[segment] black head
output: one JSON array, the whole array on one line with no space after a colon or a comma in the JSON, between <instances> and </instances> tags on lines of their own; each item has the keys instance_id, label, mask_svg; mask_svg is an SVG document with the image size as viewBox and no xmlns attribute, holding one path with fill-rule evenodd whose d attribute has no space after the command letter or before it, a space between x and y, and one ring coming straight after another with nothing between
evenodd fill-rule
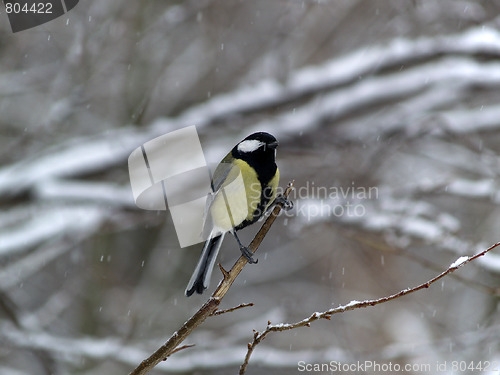
<instances>
[{"instance_id":1,"label":"black head","mask_svg":"<svg viewBox=\"0 0 500 375\"><path fill-rule=\"evenodd\" d=\"M248 156L252 153L255 157L260 154L270 154L274 155L276 149L278 145L278 142L275 137L268 133L264 132L257 132L248 136L240 142L235 146L235 150L240 157Z\"/></svg>"},{"instance_id":2,"label":"black head","mask_svg":"<svg viewBox=\"0 0 500 375\"><path fill-rule=\"evenodd\" d=\"M264 132L257 132L250 135L237 144L232 151L232 157L244 160L256 170L260 180L266 183L273 177L276 172L277 167L275 162L276 150L278 146L278 142L275 137L268 133Z\"/></svg>"}]
</instances>

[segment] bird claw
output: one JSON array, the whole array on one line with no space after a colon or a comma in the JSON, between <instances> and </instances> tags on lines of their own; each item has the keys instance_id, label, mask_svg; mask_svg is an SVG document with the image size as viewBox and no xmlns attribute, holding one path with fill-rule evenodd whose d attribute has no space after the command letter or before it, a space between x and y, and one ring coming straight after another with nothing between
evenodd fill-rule
<instances>
[{"instance_id":1,"label":"bird claw","mask_svg":"<svg viewBox=\"0 0 500 375\"><path fill-rule=\"evenodd\" d=\"M248 247L242 246L241 245L240 250L243 256L247 259L248 263L253 264L254 264L258 263L258 259L255 259L252 257L253 253Z\"/></svg>"},{"instance_id":2,"label":"bird claw","mask_svg":"<svg viewBox=\"0 0 500 375\"><path fill-rule=\"evenodd\" d=\"M284 210L287 211L291 210L294 206L293 201L289 200L283 196L281 194L280 196L276 197L275 203L279 203L282 204Z\"/></svg>"}]
</instances>

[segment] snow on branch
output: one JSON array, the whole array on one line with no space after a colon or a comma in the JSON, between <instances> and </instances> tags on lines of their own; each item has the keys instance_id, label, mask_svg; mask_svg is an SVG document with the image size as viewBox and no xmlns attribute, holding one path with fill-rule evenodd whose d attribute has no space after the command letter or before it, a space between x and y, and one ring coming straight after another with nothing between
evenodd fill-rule
<instances>
[{"instance_id":1,"label":"snow on branch","mask_svg":"<svg viewBox=\"0 0 500 375\"><path fill-rule=\"evenodd\" d=\"M330 320L333 315L361 308L371 307L388 302L423 289L429 288L433 284L464 265L477 259L483 256L500 245L500 243L497 243L470 257L461 257L451 264L447 269L431 279L415 287L405 289L389 296L373 299L361 301L354 300L345 305L341 305L323 312L314 312L308 317L300 321L293 323L283 323L274 325L268 322L266 329L261 332L255 331L253 341L248 344L248 349L244 361L241 366L239 374L241 375L245 373L251 356L257 345L261 343L271 332L280 332L294 329L302 327L310 327L311 323L321 319Z\"/></svg>"},{"instance_id":2,"label":"snow on branch","mask_svg":"<svg viewBox=\"0 0 500 375\"><path fill-rule=\"evenodd\" d=\"M397 242L406 243L411 239L423 241L449 251L454 254L462 255L474 245L457 237L455 233L460 229L460 221L450 214L439 210L430 203L407 198L397 199L391 196L391 191L380 193L376 201L364 200L359 202L351 198L345 201L331 198L319 199L301 199L296 202L296 212L299 219L294 222L292 227L294 231L300 231L303 226L313 225L320 221L334 221L350 226L358 227L370 232L379 233L393 233L392 239ZM353 208L359 205L363 208L362 214L357 214Z\"/></svg>"},{"instance_id":3,"label":"snow on branch","mask_svg":"<svg viewBox=\"0 0 500 375\"><path fill-rule=\"evenodd\" d=\"M65 144L49 149L45 154L29 157L22 161L0 169L0 195L14 195L32 187L37 182L58 177L76 176L105 169L111 165L115 165L124 161L141 140L145 141L149 138L130 129L120 129L112 132L114 134L102 134L98 137L74 139Z\"/></svg>"},{"instance_id":4,"label":"snow on branch","mask_svg":"<svg viewBox=\"0 0 500 375\"><path fill-rule=\"evenodd\" d=\"M128 366L134 365L147 355L146 350L138 346L123 343L122 339L117 337L101 338L83 337L75 338L63 337L50 333L33 330L21 330L8 324L1 325L4 340L17 347L33 350L41 350L53 353L62 361L77 365L82 358L94 360L113 360ZM157 366L155 370L160 372L169 373L176 372L181 373L192 372L201 369L208 369L239 365L246 352L244 348L234 346L230 348L216 349L208 349L186 356L175 356L168 359L168 366ZM291 352L287 350L271 349L261 355L257 352L253 360L264 366L272 366L297 367L297 357L313 361L326 357L340 361L344 361L350 358L348 353L336 347L324 348L320 353L317 349Z\"/></svg>"},{"instance_id":5,"label":"snow on branch","mask_svg":"<svg viewBox=\"0 0 500 375\"><path fill-rule=\"evenodd\" d=\"M124 346L119 338L95 339L87 337L83 337L76 339L59 337L45 332L29 331L28 332L17 329L8 324L3 324L1 328L5 340L11 342L17 346L32 349L40 349L58 353L61 357L67 361L76 360L81 356L94 359L106 359L113 358L123 363L132 364L139 360L143 357L144 351L131 347Z\"/></svg>"},{"instance_id":6,"label":"snow on branch","mask_svg":"<svg viewBox=\"0 0 500 375\"><path fill-rule=\"evenodd\" d=\"M107 214L104 210L97 207L85 206L72 205L60 207L45 207L35 216L23 219L23 224L19 223L13 230L10 225L6 225L4 229L0 231L0 235L2 239L0 242L0 257L2 257L27 250L41 242L50 240L58 235L91 232L98 226L101 221ZM8 211L0 215L0 224L2 224L2 218L9 215L12 212ZM15 212L14 215L19 216Z\"/></svg>"},{"instance_id":7,"label":"snow on branch","mask_svg":"<svg viewBox=\"0 0 500 375\"><path fill-rule=\"evenodd\" d=\"M334 121L349 115L354 115L369 106L386 102L399 100L415 95L425 95L426 91L434 87L446 87L448 91L455 90L462 91L469 87L485 85L489 86L500 86L500 63L482 63L463 57L452 57L419 65L411 69L382 76L371 76L344 88L340 88L326 95L320 96L290 113L279 114L276 118L267 119L255 125L253 130L262 129L271 129L278 135L293 135L300 132L310 131L327 121ZM393 131L396 126L405 127L407 123L399 118L387 123L381 123L377 126L368 127L363 123L356 126L350 126L342 128L342 136L349 139L365 139L376 134L380 135L388 131ZM426 105L433 106L435 102L429 101ZM448 132L454 128L447 128Z\"/></svg>"},{"instance_id":8,"label":"snow on branch","mask_svg":"<svg viewBox=\"0 0 500 375\"><path fill-rule=\"evenodd\" d=\"M490 199L496 203L500 202L500 195L498 192L499 190L495 181L490 178L486 179L475 180L465 179L456 179L452 181L447 185L446 192L449 194L453 194L457 196L469 198L483 198Z\"/></svg>"},{"instance_id":9,"label":"snow on branch","mask_svg":"<svg viewBox=\"0 0 500 375\"><path fill-rule=\"evenodd\" d=\"M201 129L218 120L253 111L260 111L322 91L337 88L336 92L298 108L294 113L282 115L275 120L258 124L259 128L266 126L278 135L309 130L325 118L335 118L354 111L375 101L385 100L415 93L438 82L457 81L466 85L477 84L498 86L500 82L499 64L474 62L466 57L481 54L495 57L500 55L500 33L492 28L479 27L456 35L415 39L398 39L386 44L361 49L341 58L333 59L321 65L303 68L291 74L289 79L282 84L276 81L266 80L214 97L206 102L190 108L175 119L165 118L157 120L141 131L128 127L111 130L97 137L76 138L63 145L58 146L32 158L0 169L0 195L12 195L29 189L35 182L50 178L76 176L101 170L122 163L133 149L145 141L177 128L194 124ZM465 56L451 58L423 65L416 68L382 77L376 77L355 83L361 77L372 75L378 71L424 59L452 54ZM484 124L490 126L492 114L487 116L483 114Z\"/></svg>"},{"instance_id":10,"label":"snow on branch","mask_svg":"<svg viewBox=\"0 0 500 375\"><path fill-rule=\"evenodd\" d=\"M108 204L121 207L136 207L133 198L132 192L128 186L123 186L111 183L97 182L92 182L77 180L55 179L49 179L38 182L34 188L34 195L41 201L54 199L72 202L92 202L96 204Z\"/></svg>"},{"instance_id":11,"label":"snow on branch","mask_svg":"<svg viewBox=\"0 0 500 375\"><path fill-rule=\"evenodd\" d=\"M448 54L459 54L468 55L483 54L495 57L500 56L500 31L482 26L455 35L432 37L424 37L413 40L401 38L396 39L386 45L378 45L364 48L320 66L304 68L291 78L288 85L290 91L294 92L306 93L356 80L360 77L395 66L408 64L410 62Z\"/></svg>"},{"instance_id":12,"label":"snow on branch","mask_svg":"<svg viewBox=\"0 0 500 375\"><path fill-rule=\"evenodd\" d=\"M261 110L327 89L338 87L354 82L359 78L392 67L408 64L414 61L419 61L443 55L459 54L469 56L480 54L489 55L494 58L500 55L500 32L492 28L478 27L461 33L448 36L419 38L414 40L399 38L387 44L365 47L343 57L337 58L320 65L303 68L291 74L289 79L283 84L270 80L261 81L250 87L242 88L230 93L218 95L203 105L198 106L188 111L181 117L184 121L199 124L205 124L214 120L245 112Z\"/></svg>"}]
</instances>

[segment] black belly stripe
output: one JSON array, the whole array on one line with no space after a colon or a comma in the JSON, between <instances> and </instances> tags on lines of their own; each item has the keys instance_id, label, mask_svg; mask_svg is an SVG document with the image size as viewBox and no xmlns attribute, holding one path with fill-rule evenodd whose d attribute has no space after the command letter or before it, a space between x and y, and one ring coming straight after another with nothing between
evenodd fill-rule
<instances>
[{"instance_id":1,"label":"black belly stripe","mask_svg":"<svg viewBox=\"0 0 500 375\"><path fill-rule=\"evenodd\" d=\"M271 186L267 186L262 189L261 199L255 211L252 219L250 220L247 219L234 228L235 230L239 230L244 228L249 225L255 223L265 212L267 206L270 202L270 199L272 195L273 191Z\"/></svg>"}]
</instances>

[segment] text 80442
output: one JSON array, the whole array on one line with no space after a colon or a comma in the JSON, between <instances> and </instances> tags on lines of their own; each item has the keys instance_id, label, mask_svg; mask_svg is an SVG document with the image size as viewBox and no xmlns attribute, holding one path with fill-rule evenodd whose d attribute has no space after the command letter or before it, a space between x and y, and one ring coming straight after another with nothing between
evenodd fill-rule
<instances>
[{"instance_id":1,"label":"text 80442","mask_svg":"<svg viewBox=\"0 0 500 375\"><path fill-rule=\"evenodd\" d=\"M49 2L45 2L31 3L29 4L25 2L9 2L5 4L6 14L18 14L22 13L26 14L30 13L39 14L52 14L52 9L53 5Z\"/></svg>"}]
</instances>

